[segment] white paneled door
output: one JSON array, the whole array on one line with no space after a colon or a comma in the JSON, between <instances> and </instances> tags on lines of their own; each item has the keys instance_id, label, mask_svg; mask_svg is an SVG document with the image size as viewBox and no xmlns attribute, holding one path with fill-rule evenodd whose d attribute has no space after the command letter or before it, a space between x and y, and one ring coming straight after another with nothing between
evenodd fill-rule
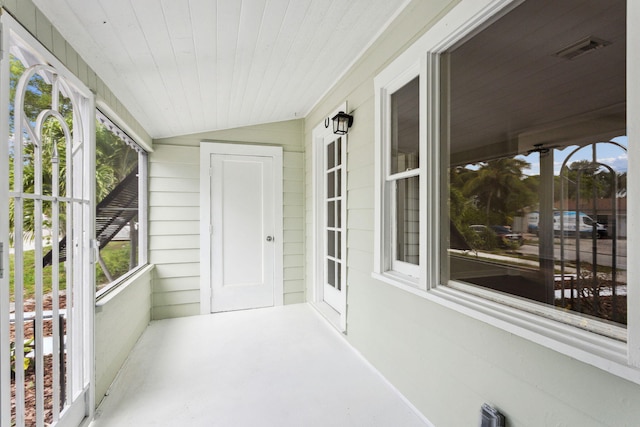
<instances>
[{"instance_id":1,"label":"white paneled door","mask_svg":"<svg viewBox=\"0 0 640 427\"><path fill-rule=\"evenodd\" d=\"M248 146L247 151L239 153L209 153L209 197L208 204L210 231L209 245L210 311L216 312L274 306L281 298L281 268L278 261L281 257L282 239L282 221L281 206L282 182L276 178L278 170L277 161L274 156L260 152L252 153Z\"/></svg>"}]
</instances>

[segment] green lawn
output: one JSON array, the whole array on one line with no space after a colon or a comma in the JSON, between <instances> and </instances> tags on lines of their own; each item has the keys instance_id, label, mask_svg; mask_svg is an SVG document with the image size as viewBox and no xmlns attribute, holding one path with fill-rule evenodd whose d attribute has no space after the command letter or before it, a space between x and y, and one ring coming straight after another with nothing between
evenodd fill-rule
<instances>
[{"instance_id":1,"label":"green lawn","mask_svg":"<svg viewBox=\"0 0 640 427\"><path fill-rule=\"evenodd\" d=\"M110 242L106 247L101 250L101 255L105 262L113 278L119 277L129 271L129 241L121 241L119 242ZM35 269L34 250L24 252L24 266L23 270L24 288L24 299L34 298L35 293ZM48 266L43 269L43 288L44 295L52 290L52 266ZM14 301L14 283L15 265L14 254L9 255L10 289L11 301ZM102 285L106 284L107 280L99 265L96 264L96 281L98 288ZM60 290L66 289L66 272L64 267L64 263L60 264L59 278ZM47 253L51 247L44 248L43 253Z\"/></svg>"},{"instance_id":2,"label":"green lawn","mask_svg":"<svg viewBox=\"0 0 640 427\"><path fill-rule=\"evenodd\" d=\"M110 273L114 280L126 273L130 270L129 261L130 245L130 241L111 241L100 252L103 259ZM99 265L96 265L96 281L98 289L109 282L108 281Z\"/></svg>"}]
</instances>

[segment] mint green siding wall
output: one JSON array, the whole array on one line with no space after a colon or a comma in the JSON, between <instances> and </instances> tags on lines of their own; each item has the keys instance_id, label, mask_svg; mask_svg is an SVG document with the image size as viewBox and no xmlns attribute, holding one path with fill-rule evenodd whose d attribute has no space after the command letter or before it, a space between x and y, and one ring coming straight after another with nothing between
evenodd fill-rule
<instances>
[{"instance_id":1,"label":"mint green siding wall","mask_svg":"<svg viewBox=\"0 0 640 427\"><path fill-rule=\"evenodd\" d=\"M200 234L199 153L201 141L211 141L252 144L265 144L282 146L284 151L283 168L284 294L284 304L303 302L305 298L304 294L303 197L304 191L303 120L295 120L282 122L154 140L154 151L150 156L149 202L150 236L150 262L156 265L154 276L152 318L157 319L200 314Z\"/></svg>"}]
</instances>

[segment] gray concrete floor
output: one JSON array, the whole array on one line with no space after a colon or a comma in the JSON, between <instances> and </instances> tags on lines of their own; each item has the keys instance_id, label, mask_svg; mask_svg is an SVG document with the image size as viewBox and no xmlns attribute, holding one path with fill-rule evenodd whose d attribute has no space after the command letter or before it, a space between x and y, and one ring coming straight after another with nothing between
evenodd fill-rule
<instances>
[{"instance_id":1,"label":"gray concrete floor","mask_svg":"<svg viewBox=\"0 0 640 427\"><path fill-rule=\"evenodd\" d=\"M428 421L410 407L399 393L394 389L307 303L290 306L233 312L152 322L137 344L108 394L98 409L91 427L159 426L426 426Z\"/></svg>"}]
</instances>

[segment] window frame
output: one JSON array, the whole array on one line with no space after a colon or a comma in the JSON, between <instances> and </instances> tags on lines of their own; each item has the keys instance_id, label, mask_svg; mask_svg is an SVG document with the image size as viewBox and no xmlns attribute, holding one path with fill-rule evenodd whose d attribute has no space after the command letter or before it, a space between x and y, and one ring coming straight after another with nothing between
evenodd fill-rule
<instances>
[{"instance_id":1,"label":"window frame","mask_svg":"<svg viewBox=\"0 0 640 427\"><path fill-rule=\"evenodd\" d=\"M408 290L426 290L421 284L423 256L423 240L420 236L419 266L396 259L396 196L395 185L398 181L418 176L419 180L420 208L420 218L424 217L422 207L422 188L424 187L423 148L421 142L419 146L421 160L418 168L392 174L391 137L392 125L391 96L415 78L419 78L420 115L423 111L423 102L424 83L420 71L420 61L404 55L392 64L374 79L376 112L375 157L375 215L374 266L373 276L378 279ZM421 120L419 129L420 140L423 140L424 127ZM424 236L423 226L425 221L421 221L419 233Z\"/></svg>"},{"instance_id":2,"label":"window frame","mask_svg":"<svg viewBox=\"0 0 640 427\"><path fill-rule=\"evenodd\" d=\"M441 132L440 123L447 121L441 108L441 55L488 23L504 15L524 0L463 0L382 71L374 80L376 101L376 171L375 230L374 277L477 320L486 323L640 385L640 306L629 305L626 342L584 330L567 322L567 316L549 308L549 312L540 315L539 305L524 307L527 303L489 291L458 283L455 287L441 284L441 230L449 229L442 224L441 218L448 218L447 206L442 206L441 195L447 186L440 177L444 154L440 149ZM388 208L380 180L385 133L385 97L389 84L407 74L408 63L415 67L416 62L420 64L420 105L421 109L420 132L421 173L420 198L421 232L420 243L420 283L407 283L390 275L385 269L385 212ZM631 83L634 75L640 75L640 54L627 49L627 134L629 141L638 139L640 124L640 90ZM640 30L631 25L634 16L640 18L640 4L627 0L627 40L639 40ZM640 297L640 287L634 280L640 273L640 267L630 262L627 269L628 284L628 301L637 301ZM628 252L640 253L640 230L633 215L629 215L628 234ZM628 148L629 168L629 182L633 182L640 167L640 145L630 143ZM640 211L639 191L632 188L628 195L628 212ZM573 320L583 317L572 313Z\"/></svg>"},{"instance_id":3,"label":"window frame","mask_svg":"<svg viewBox=\"0 0 640 427\"><path fill-rule=\"evenodd\" d=\"M96 303L107 297L110 293L131 282L132 278L149 265L148 258L148 163L149 153L145 147L135 139L129 136L123 123L104 103L96 102L96 119L114 129L111 131L117 135L124 143L130 146L138 152L138 265L133 268L126 273L107 284L101 289L96 291Z\"/></svg>"}]
</instances>

